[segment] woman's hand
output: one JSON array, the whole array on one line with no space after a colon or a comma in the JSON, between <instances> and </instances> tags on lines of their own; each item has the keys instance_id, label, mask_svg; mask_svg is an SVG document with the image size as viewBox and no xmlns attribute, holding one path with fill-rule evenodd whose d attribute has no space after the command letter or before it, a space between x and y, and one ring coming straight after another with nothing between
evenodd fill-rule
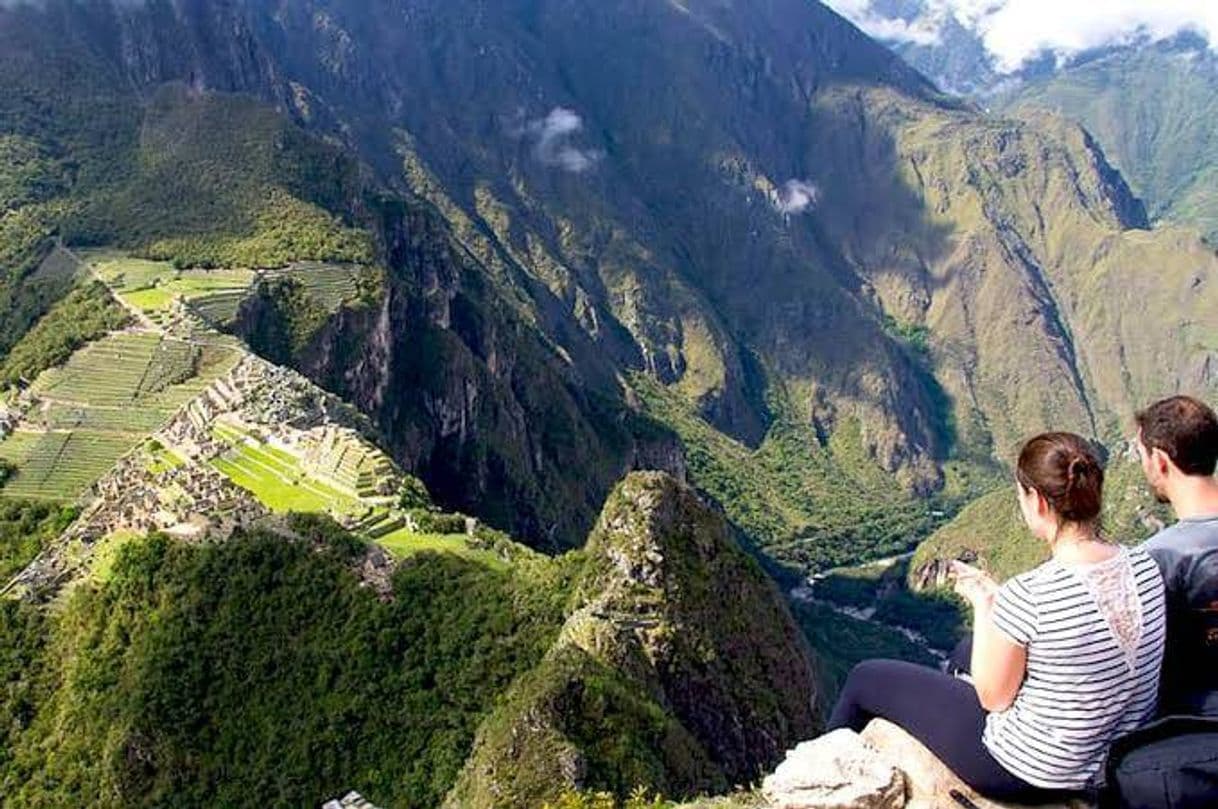
<instances>
[{"instance_id":1,"label":"woman's hand","mask_svg":"<svg viewBox=\"0 0 1218 809\"><path fill-rule=\"evenodd\" d=\"M960 561L952 561L951 566L954 582L953 588L956 593L969 602L975 611L987 608L991 606L999 589L997 583L984 571Z\"/></svg>"}]
</instances>

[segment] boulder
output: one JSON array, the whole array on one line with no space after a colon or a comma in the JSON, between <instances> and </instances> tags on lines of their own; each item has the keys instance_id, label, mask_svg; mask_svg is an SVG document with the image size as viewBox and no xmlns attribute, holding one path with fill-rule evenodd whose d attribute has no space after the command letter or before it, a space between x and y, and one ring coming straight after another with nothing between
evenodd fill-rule
<instances>
[{"instance_id":1,"label":"boulder","mask_svg":"<svg viewBox=\"0 0 1218 809\"><path fill-rule=\"evenodd\" d=\"M975 793L918 741L901 728L885 720L873 720L861 735L860 743L878 752L884 761L904 772L907 788L908 809L940 809L963 806L950 796L956 790L979 809L1010 809L1011 805L988 800ZM1091 804L1082 800L1041 805L1038 809L1090 809Z\"/></svg>"},{"instance_id":2,"label":"boulder","mask_svg":"<svg viewBox=\"0 0 1218 809\"><path fill-rule=\"evenodd\" d=\"M874 720L861 735L848 730L838 730L797 746L764 782L760 798L765 809L976 809L1018 809L1013 805L984 799L966 785L925 747L901 728L885 720ZM1040 805L1033 809L1093 809L1087 801L1078 800ZM951 795L958 792L968 803L960 803Z\"/></svg>"},{"instance_id":3,"label":"boulder","mask_svg":"<svg viewBox=\"0 0 1218 809\"><path fill-rule=\"evenodd\" d=\"M900 809L905 806L906 780L901 770L864 742L858 734L845 729L832 732L816 739L799 744L764 782L763 791L768 806L774 809Z\"/></svg>"}]
</instances>

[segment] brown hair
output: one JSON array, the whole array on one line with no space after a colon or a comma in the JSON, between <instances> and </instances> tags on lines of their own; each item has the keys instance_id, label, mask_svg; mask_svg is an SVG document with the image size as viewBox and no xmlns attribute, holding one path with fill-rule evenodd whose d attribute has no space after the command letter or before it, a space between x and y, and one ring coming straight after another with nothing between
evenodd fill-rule
<instances>
[{"instance_id":1,"label":"brown hair","mask_svg":"<svg viewBox=\"0 0 1218 809\"><path fill-rule=\"evenodd\" d=\"M1218 463L1218 419L1213 410L1200 400L1187 396L1174 396L1155 403L1138 413L1136 417L1142 443L1149 449L1158 449L1164 452L1184 474L1192 476L1212 476Z\"/></svg>"},{"instance_id":2,"label":"brown hair","mask_svg":"<svg viewBox=\"0 0 1218 809\"><path fill-rule=\"evenodd\" d=\"M1017 481L1025 488L1039 492L1064 522L1095 523L1100 517L1104 474L1101 460L1092 444L1078 435L1062 432L1050 432L1033 437L1024 446L1019 456L1016 472Z\"/></svg>"}]
</instances>

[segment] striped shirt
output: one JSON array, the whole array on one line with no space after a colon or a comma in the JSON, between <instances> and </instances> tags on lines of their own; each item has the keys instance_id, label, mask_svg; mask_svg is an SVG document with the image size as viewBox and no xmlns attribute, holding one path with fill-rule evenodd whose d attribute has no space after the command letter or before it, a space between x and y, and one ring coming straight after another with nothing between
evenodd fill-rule
<instances>
[{"instance_id":1,"label":"striped shirt","mask_svg":"<svg viewBox=\"0 0 1218 809\"><path fill-rule=\"evenodd\" d=\"M1165 639L1164 586L1157 565L1145 551L1122 548L1114 557L1098 563L1067 566L1053 560L1004 584L996 598L992 617L998 629L1012 641L1027 649L1026 677L1010 709L988 715L983 740L991 755L1010 772L1035 786L1053 789L1081 789L1091 785L1099 774L1109 747L1117 737L1135 730L1154 715Z\"/></svg>"}]
</instances>

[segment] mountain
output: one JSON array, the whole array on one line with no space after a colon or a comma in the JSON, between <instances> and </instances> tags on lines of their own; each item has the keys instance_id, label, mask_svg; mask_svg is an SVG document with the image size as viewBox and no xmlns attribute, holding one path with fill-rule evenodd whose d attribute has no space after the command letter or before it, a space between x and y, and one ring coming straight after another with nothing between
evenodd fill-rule
<instances>
[{"instance_id":1,"label":"mountain","mask_svg":"<svg viewBox=\"0 0 1218 809\"><path fill-rule=\"evenodd\" d=\"M294 340L293 364L375 418L396 458L426 479L440 500L542 543L577 544L613 481L632 465L672 457L675 442L628 413L662 408L688 445L705 424L712 431L691 472L732 513L732 492L750 485L733 456L752 461L778 437L802 430L798 463L848 491L880 492L874 472L918 494L936 490L949 457L1004 458L1015 437L1052 422L1090 431L1111 429L1148 390L1207 389L1208 337L1171 342L1163 367L1147 368L1123 332L1144 262L1154 257L1165 298L1182 304L1178 327L1196 333L1214 257L1183 234L1145 233L1143 214L1093 142L1069 126L994 119L946 101L922 78L822 6L779 0L748 14L730 4L608 3L588 13L568 3L435 4L246 3L24 5L4 13L8 126L49 158L79 163L63 237L128 245L184 264L282 259L253 251L299 235L299 258L364 258L369 253L340 227L366 228L387 274L381 305L338 315ZM775 522L745 526L765 545L816 548L816 535L909 510L887 494L841 522L808 507L796 482L778 487ZM265 233L283 193L342 220L336 232L244 236L244 254L228 233ZM275 123L232 92L260 99L294 121ZM225 129L243 114L258 119L262 140ZM1101 304L1082 295L1088 284L1121 290ZM116 194L139 221L108 221ZM139 196L156 192L199 201L186 207ZM276 125L283 150L258 151ZM24 203L29 220L59 203ZM327 143L297 138L301 124ZM75 96L84 64L89 93Z\"/></svg>"},{"instance_id":2,"label":"mountain","mask_svg":"<svg viewBox=\"0 0 1218 809\"><path fill-rule=\"evenodd\" d=\"M964 15L945 5L918 0L875 0L867 4L841 4L865 30L871 30L895 52L946 91L975 100L978 104L1002 114L1020 116L1046 110L1081 123L1094 137L1146 207L1152 222L1167 222L1195 228L1211 241L1218 236L1218 201L1212 193L1212 176L1206 171L1215 156L1213 99L1218 81L1218 59L1204 35L1187 31L1161 39L1142 33L1099 47L1068 54L1043 53L1011 70L1004 69L986 46L983 32Z\"/></svg>"},{"instance_id":3,"label":"mountain","mask_svg":"<svg viewBox=\"0 0 1218 809\"><path fill-rule=\"evenodd\" d=\"M541 665L517 682L495 714L484 723L472 754L445 807L534 807L570 788L625 794L639 786L670 796L723 793L736 784L755 782L795 741L808 737L816 726L816 676L804 639L777 591L756 563L735 548L727 524L669 477L637 472L615 489L585 549L590 558L572 611Z\"/></svg>"},{"instance_id":4,"label":"mountain","mask_svg":"<svg viewBox=\"0 0 1218 809\"><path fill-rule=\"evenodd\" d=\"M1218 338L1210 327L1218 259L1191 229L1151 225L1146 209L1088 131L1049 112L1002 118L952 98L824 6L799 0L500 1L47 0L0 6L0 375L8 386L0 419L0 508L6 725L0 768L16 806L83 802L300 805L353 788L388 806L544 801L567 787L626 793L640 785L682 797L751 781L805 734L850 662L884 645L917 656L905 639L816 603L785 604L765 574L794 585L813 572L907 551L997 484L1020 438L1051 425L1115 442L1136 405L1165 391L1213 395Z\"/></svg>"},{"instance_id":5,"label":"mountain","mask_svg":"<svg viewBox=\"0 0 1218 809\"><path fill-rule=\"evenodd\" d=\"M164 536L131 541L104 581L74 589L58 610L44 612L22 601L1 602L5 723L0 770L8 806L58 806L83 800L95 806L315 805L355 783L380 806L435 806L455 783L451 805L535 806L569 786L609 788L623 794L639 786L679 796L751 779L778 761L786 747L816 730L815 683L809 652L777 589L731 539L725 522L670 476L650 472L629 477L615 491L585 552L551 560L509 543L451 553L422 553L396 564L384 596L361 584L362 544L323 519L294 517L289 535L262 530L218 544L191 545ZM527 786L529 792L493 792L497 780Z\"/></svg>"},{"instance_id":6,"label":"mountain","mask_svg":"<svg viewBox=\"0 0 1218 809\"><path fill-rule=\"evenodd\" d=\"M1076 58L1067 66L1049 76L1030 79L1009 92L999 94L994 101L1010 114L1021 115L1031 110L1050 110L1078 120L1094 135L1138 196L1145 200L1151 219L1198 228L1211 242L1218 238L1218 204L1211 167L1218 152L1213 123L1218 117L1213 99L1218 88L1218 58L1205 40L1195 35L1182 35L1170 40L1108 49Z\"/></svg>"}]
</instances>

